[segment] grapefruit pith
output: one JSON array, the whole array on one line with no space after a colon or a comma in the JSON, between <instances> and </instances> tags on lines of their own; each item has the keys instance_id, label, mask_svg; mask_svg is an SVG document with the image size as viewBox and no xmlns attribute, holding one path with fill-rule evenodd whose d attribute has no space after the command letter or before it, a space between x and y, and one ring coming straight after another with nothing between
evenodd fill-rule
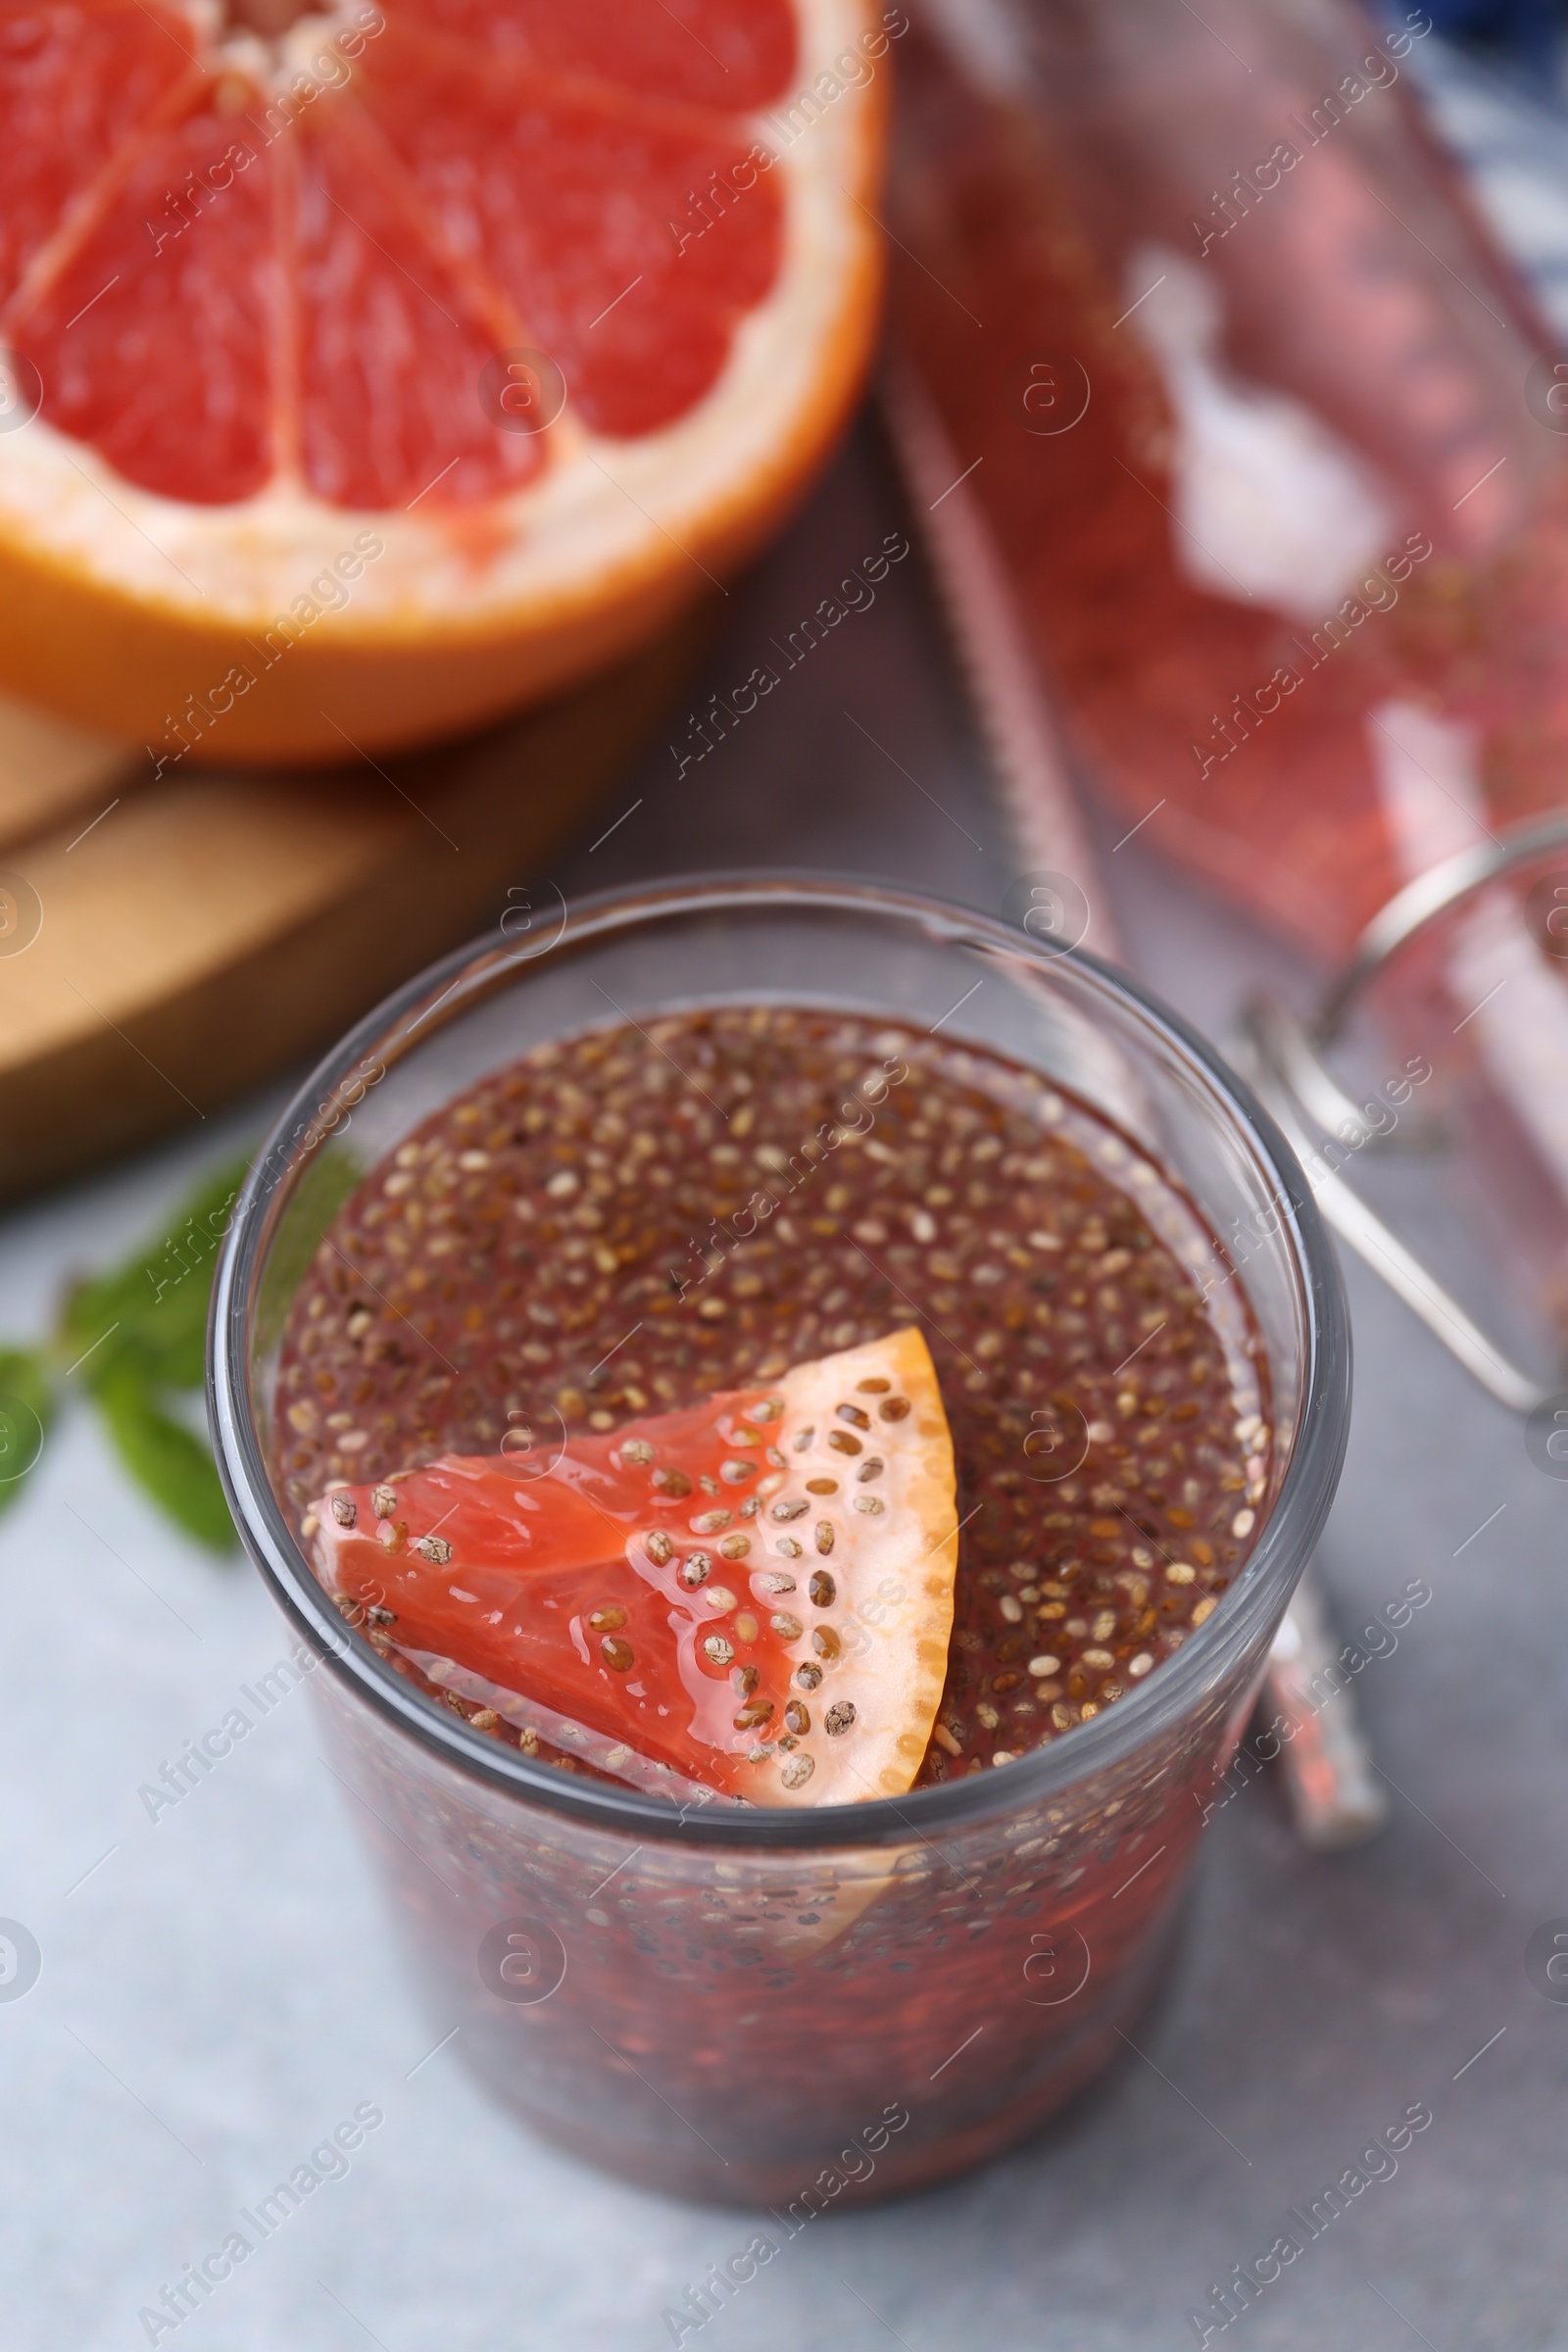
<instances>
[{"instance_id":1,"label":"grapefruit pith","mask_svg":"<svg viewBox=\"0 0 1568 2352\"><path fill-rule=\"evenodd\" d=\"M711 589L784 514L841 425L868 350L879 269L875 220L889 40L903 19L857 0L348 0L297 22L286 0L21 0L0 18L0 683L172 760L324 760L433 737L580 678Z\"/></svg>"},{"instance_id":2,"label":"grapefruit pith","mask_svg":"<svg viewBox=\"0 0 1568 2352\"><path fill-rule=\"evenodd\" d=\"M610 1436L575 1438L554 1456L445 1457L379 1487L340 1487L313 1504L305 1525L320 1582L347 1606L371 1609L383 1642L428 1678L628 1781L658 1787L657 1776L772 1807L843 1802L904 1793L927 1748L946 1675L957 1549L952 1444L926 1343L914 1329L794 1368L774 1389L721 1393L700 1406L632 1423Z\"/></svg>"}]
</instances>

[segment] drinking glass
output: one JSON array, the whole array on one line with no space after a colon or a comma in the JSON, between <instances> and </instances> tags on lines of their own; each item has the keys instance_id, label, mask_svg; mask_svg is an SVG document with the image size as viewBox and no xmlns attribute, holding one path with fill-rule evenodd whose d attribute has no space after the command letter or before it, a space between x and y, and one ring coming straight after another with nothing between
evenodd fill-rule
<instances>
[{"instance_id":1,"label":"drinking glass","mask_svg":"<svg viewBox=\"0 0 1568 2352\"><path fill-rule=\"evenodd\" d=\"M441 2033L489 2088L559 2144L648 2185L804 2215L846 2193L882 2194L940 2180L1018 2140L1107 2061L1158 1984L1210 1785L1244 1727L1275 1629L1329 1509L1347 1435L1349 1348L1337 1271L1307 1185L1270 1119L1206 1046L1132 981L1066 944L890 886L760 875L668 883L527 913L411 983L342 1041L282 1117L240 1200L215 1284L210 1395L220 1465L247 1548L296 1636L342 1778L385 1878L391 1916ZM1151 1677L1067 1737L999 1769L871 1802L786 1811L684 1804L540 1764L421 1696L346 1627L303 1556L271 1435L274 1374L290 1305L338 1205L367 1171L449 1100L542 1043L615 1021L740 1004L834 1008L927 1029L1044 1073L1155 1155L1194 1212L1190 1254L1219 1312L1250 1313L1276 1438L1252 1550L1208 1620ZM1049 1511L1059 1433L1048 1430L1025 1463Z\"/></svg>"}]
</instances>

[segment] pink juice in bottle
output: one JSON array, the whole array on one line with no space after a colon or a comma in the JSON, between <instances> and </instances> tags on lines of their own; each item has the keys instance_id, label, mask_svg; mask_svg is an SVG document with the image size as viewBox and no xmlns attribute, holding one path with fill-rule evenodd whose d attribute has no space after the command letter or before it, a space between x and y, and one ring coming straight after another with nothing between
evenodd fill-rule
<instances>
[{"instance_id":1,"label":"pink juice in bottle","mask_svg":"<svg viewBox=\"0 0 1568 2352\"><path fill-rule=\"evenodd\" d=\"M1338 0L1207 8L1200 23L1176 0L1040 0L968 12L930 0L904 55L894 196L896 322L998 543L1077 749L1126 822L1321 952L1340 954L1401 882L1446 854L1560 800L1568 739L1568 459L1546 333L1432 138L1409 83L1409 53L1430 27L1418 10L1392 33Z\"/></svg>"}]
</instances>

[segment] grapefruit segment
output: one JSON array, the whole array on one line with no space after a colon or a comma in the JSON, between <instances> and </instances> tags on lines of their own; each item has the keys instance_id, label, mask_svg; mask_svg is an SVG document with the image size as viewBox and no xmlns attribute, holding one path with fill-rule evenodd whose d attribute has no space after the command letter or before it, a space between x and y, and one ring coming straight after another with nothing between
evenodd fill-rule
<instances>
[{"instance_id":1,"label":"grapefruit segment","mask_svg":"<svg viewBox=\"0 0 1568 2352\"><path fill-rule=\"evenodd\" d=\"M568 379L575 416L596 431L614 437L641 436L684 414L717 379L740 318L763 299L778 273L782 251L783 202L777 186L744 162L754 138L728 116L652 107L597 84L564 86L399 36L394 25L366 81L364 105L421 196L448 248L472 257L509 305L514 329L505 340L547 350ZM693 194L747 169L745 201L692 210Z\"/></svg>"},{"instance_id":2,"label":"grapefruit segment","mask_svg":"<svg viewBox=\"0 0 1568 2352\"><path fill-rule=\"evenodd\" d=\"M86 0L86 4L23 8L0 18L0 305L10 300L32 259L57 232L109 160L152 120L190 74L195 42L187 18L152 0Z\"/></svg>"},{"instance_id":3,"label":"grapefruit segment","mask_svg":"<svg viewBox=\"0 0 1568 2352\"><path fill-rule=\"evenodd\" d=\"M409 15L472 42L499 58L610 82L629 91L733 112L761 108L785 94L798 62L796 16L786 0L752 0L742 8L730 0L663 0L652 10L641 0L597 0L593 10L559 6L559 0L414 0Z\"/></svg>"},{"instance_id":4,"label":"grapefruit segment","mask_svg":"<svg viewBox=\"0 0 1568 2352\"><path fill-rule=\"evenodd\" d=\"M495 429L475 392L485 366L515 333L502 305L484 302L462 269L425 233L413 190L353 117L326 120L300 147L297 209L300 371L300 468L312 493L340 509L411 509L430 498L468 507L521 485L544 464L543 437ZM388 253L404 256L400 270L387 269Z\"/></svg>"},{"instance_id":5,"label":"grapefruit segment","mask_svg":"<svg viewBox=\"0 0 1568 2352\"><path fill-rule=\"evenodd\" d=\"M576 1726L594 1762L645 1785L648 1766L760 1805L800 1806L896 1795L909 1788L925 1752L946 1676L957 1547L952 1445L929 1352L914 1329L795 1368L773 1389L721 1393L701 1405L573 1441L552 1458L448 1456L378 1487L339 1488L313 1505L306 1521L317 1575L334 1596L374 1610L385 1641L439 1685L469 1690L536 1704L546 1738Z\"/></svg>"},{"instance_id":6,"label":"grapefruit segment","mask_svg":"<svg viewBox=\"0 0 1568 2352\"><path fill-rule=\"evenodd\" d=\"M91 446L126 481L169 498L204 505L227 505L259 494L276 470L277 335L282 284L275 248L276 160L264 151L239 172L228 160L239 125L214 106L209 100L182 121L141 138L112 191L103 191L47 276L22 297L12 341L42 379L41 418L63 437ZM171 202L188 183L227 172L221 215L193 208L188 220Z\"/></svg>"}]
</instances>

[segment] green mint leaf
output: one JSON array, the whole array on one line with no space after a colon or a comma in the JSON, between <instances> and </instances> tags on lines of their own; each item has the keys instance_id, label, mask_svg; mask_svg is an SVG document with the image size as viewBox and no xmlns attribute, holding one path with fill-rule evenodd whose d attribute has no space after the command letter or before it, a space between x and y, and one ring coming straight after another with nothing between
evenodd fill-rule
<instances>
[{"instance_id":1,"label":"green mint leaf","mask_svg":"<svg viewBox=\"0 0 1568 2352\"><path fill-rule=\"evenodd\" d=\"M12 1505L24 1492L27 1475L39 1457L56 1400L49 1360L42 1350L0 1346L0 1512Z\"/></svg>"},{"instance_id":2,"label":"green mint leaf","mask_svg":"<svg viewBox=\"0 0 1568 2352\"><path fill-rule=\"evenodd\" d=\"M192 1538L215 1550L231 1550L236 1541L235 1531L209 1448L189 1431L164 1413L135 1369L122 1365L95 1386L94 1393L123 1465L145 1492Z\"/></svg>"},{"instance_id":3,"label":"green mint leaf","mask_svg":"<svg viewBox=\"0 0 1568 2352\"><path fill-rule=\"evenodd\" d=\"M144 1385L186 1390L200 1387L204 1374L206 1325L215 1260L248 1163L241 1161L210 1173L172 1212L163 1231L138 1249L119 1266L75 1286L67 1299L59 1340L68 1361L80 1361L82 1384L100 1394L123 1370L135 1370Z\"/></svg>"}]
</instances>

